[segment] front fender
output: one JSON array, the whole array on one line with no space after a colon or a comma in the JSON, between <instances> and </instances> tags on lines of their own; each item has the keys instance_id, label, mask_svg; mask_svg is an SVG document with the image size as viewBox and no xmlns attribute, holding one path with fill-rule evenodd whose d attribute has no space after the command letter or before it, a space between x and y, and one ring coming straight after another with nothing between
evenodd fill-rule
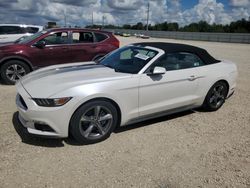
<instances>
[{"instance_id":1,"label":"front fender","mask_svg":"<svg viewBox=\"0 0 250 188\"><path fill-rule=\"evenodd\" d=\"M117 104L120 109L121 113L121 125L125 124L128 120L138 117L138 88L136 84L134 83L135 86L130 88L131 89L124 89L122 84L119 85L120 88L117 88L111 84L93 84L78 86L59 93L56 95L51 96L50 98L71 97L72 97L71 101L72 103L70 111L71 117L75 111L83 104L91 100L99 98L104 98L109 99L113 101Z\"/></svg>"},{"instance_id":2,"label":"front fender","mask_svg":"<svg viewBox=\"0 0 250 188\"><path fill-rule=\"evenodd\" d=\"M19 56L9 56L2 58L0 61L0 65L1 65L5 62L9 60L19 60L24 62L28 64L31 69L31 70L35 70L36 69L28 59L27 57Z\"/></svg>"}]
</instances>

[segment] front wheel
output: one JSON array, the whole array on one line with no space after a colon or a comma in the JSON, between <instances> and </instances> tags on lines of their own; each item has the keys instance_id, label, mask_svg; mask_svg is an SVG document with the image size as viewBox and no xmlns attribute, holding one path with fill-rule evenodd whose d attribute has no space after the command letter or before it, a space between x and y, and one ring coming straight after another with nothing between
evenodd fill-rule
<instances>
[{"instance_id":1,"label":"front wheel","mask_svg":"<svg viewBox=\"0 0 250 188\"><path fill-rule=\"evenodd\" d=\"M206 96L205 100L203 104L203 108L208 111L215 111L219 109L224 103L228 92L228 88L225 82L220 81L216 83L210 88L210 89Z\"/></svg>"},{"instance_id":2,"label":"front wheel","mask_svg":"<svg viewBox=\"0 0 250 188\"><path fill-rule=\"evenodd\" d=\"M15 84L17 81L30 72L30 70L29 66L25 63L21 61L17 60L10 60L1 66L1 78L3 79L4 83L11 85Z\"/></svg>"},{"instance_id":3,"label":"front wheel","mask_svg":"<svg viewBox=\"0 0 250 188\"><path fill-rule=\"evenodd\" d=\"M85 104L78 109L73 115L71 119L70 126L70 132L71 134L79 143L84 144L90 144L99 142L104 140L108 138L114 129L117 125L118 121L118 116L117 111L113 104L107 101L103 100L95 100L97 101L92 101Z\"/></svg>"}]
</instances>

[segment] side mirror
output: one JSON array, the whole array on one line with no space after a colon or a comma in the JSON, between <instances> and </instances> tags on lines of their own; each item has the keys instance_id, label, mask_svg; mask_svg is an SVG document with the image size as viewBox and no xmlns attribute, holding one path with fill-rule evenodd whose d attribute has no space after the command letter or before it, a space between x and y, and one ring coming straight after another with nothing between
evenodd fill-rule
<instances>
[{"instance_id":1,"label":"side mirror","mask_svg":"<svg viewBox=\"0 0 250 188\"><path fill-rule=\"evenodd\" d=\"M150 76L157 75L161 75L166 73L166 69L165 68L156 66L155 68L154 66L154 68L150 73L146 74Z\"/></svg>"},{"instance_id":2,"label":"side mirror","mask_svg":"<svg viewBox=\"0 0 250 188\"><path fill-rule=\"evenodd\" d=\"M38 48L44 48L46 46L46 42L43 40L41 40L37 42L33 45L36 46Z\"/></svg>"}]
</instances>

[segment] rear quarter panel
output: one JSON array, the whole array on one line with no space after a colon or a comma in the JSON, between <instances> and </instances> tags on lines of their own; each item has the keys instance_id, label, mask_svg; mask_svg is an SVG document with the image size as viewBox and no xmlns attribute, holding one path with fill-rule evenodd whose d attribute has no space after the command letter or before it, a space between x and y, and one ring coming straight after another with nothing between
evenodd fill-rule
<instances>
[{"instance_id":1,"label":"rear quarter panel","mask_svg":"<svg viewBox=\"0 0 250 188\"><path fill-rule=\"evenodd\" d=\"M200 99L198 102L199 105L203 105L202 104L210 88L217 82L221 80L225 80L229 85L229 89L228 96L233 92L236 86L236 81L238 73L237 72L237 65L227 60L224 60L218 63L197 67L197 77L201 77L199 79L199 84L198 93L200 97Z\"/></svg>"}]
</instances>

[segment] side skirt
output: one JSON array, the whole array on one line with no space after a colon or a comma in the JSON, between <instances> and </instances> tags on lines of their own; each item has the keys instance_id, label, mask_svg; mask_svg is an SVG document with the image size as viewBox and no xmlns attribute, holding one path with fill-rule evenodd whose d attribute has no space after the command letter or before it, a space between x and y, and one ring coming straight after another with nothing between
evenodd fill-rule
<instances>
[{"instance_id":1,"label":"side skirt","mask_svg":"<svg viewBox=\"0 0 250 188\"><path fill-rule=\"evenodd\" d=\"M123 125L120 126L124 126L140 122L156 118L164 116L173 114L184 111L193 109L199 107L198 105L187 105L185 106L176 108L164 111L158 112L151 114L142 116L132 119Z\"/></svg>"}]
</instances>

